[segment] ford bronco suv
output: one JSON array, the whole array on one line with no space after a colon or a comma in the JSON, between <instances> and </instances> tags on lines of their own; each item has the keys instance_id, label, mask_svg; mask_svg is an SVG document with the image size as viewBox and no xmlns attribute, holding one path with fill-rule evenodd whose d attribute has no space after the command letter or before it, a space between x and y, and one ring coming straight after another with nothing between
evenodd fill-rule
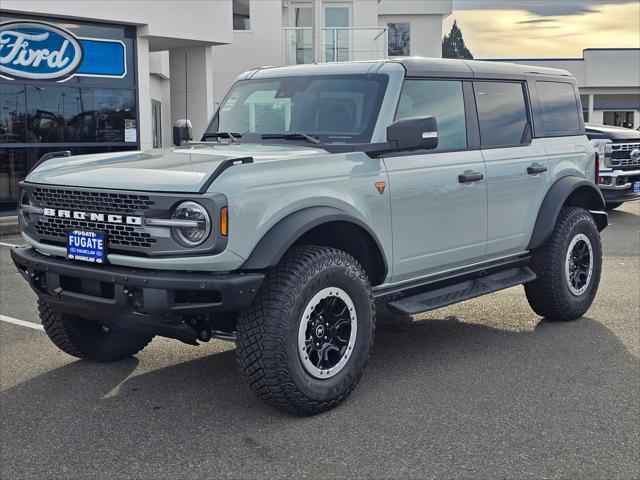
<instances>
[{"instance_id":1,"label":"ford bronco suv","mask_svg":"<svg viewBox=\"0 0 640 480\"><path fill-rule=\"evenodd\" d=\"M42 159L21 185L19 218L28 246L11 250L13 261L39 297L39 310L46 333L59 348L74 356L105 363L136 355L156 334L195 345L215 337L236 341L239 367L258 397L279 408L309 416L342 403L359 381L373 344L377 303L395 314L411 315L521 284L535 313L554 321L579 319L592 304L600 280L602 248L599 233L608 223L602 195L596 184L596 153L586 137L575 80L566 71L473 61L410 58L396 60L256 69L239 76L199 141L184 142L189 127L175 128L174 137L182 145L171 149Z\"/></svg>"},{"instance_id":2,"label":"ford bronco suv","mask_svg":"<svg viewBox=\"0 0 640 480\"><path fill-rule=\"evenodd\" d=\"M601 160L597 181L605 199L607 209L612 210L629 201L640 200L640 132L626 128L602 125L586 124L586 131L587 136L598 153Z\"/></svg>"}]
</instances>

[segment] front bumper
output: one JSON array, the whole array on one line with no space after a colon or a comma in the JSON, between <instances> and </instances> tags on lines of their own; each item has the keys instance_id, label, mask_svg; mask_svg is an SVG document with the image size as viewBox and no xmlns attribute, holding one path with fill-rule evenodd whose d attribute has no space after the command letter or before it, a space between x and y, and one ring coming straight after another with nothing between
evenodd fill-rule
<instances>
[{"instance_id":1,"label":"front bumper","mask_svg":"<svg viewBox=\"0 0 640 480\"><path fill-rule=\"evenodd\" d=\"M108 265L86 265L65 259L43 255L30 246L11 249L11 257L18 270L38 295L59 310L97 321L106 326L138 331L152 335L159 335L178 339L195 344L198 337L196 330L189 325L189 318L205 315L213 315L236 311L250 305L264 279L263 273L236 273L222 274L139 269Z\"/></svg>"},{"instance_id":2,"label":"front bumper","mask_svg":"<svg viewBox=\"0 0 640 480\"><path fill-rule=\"evenodd\" d=\"M599 186L607 203L614 203L631 201L640 199L640 192L633 192L633 186L634 182L640 182L640 170L601 170L599 173Z\"/></svg>"}]
</instances>

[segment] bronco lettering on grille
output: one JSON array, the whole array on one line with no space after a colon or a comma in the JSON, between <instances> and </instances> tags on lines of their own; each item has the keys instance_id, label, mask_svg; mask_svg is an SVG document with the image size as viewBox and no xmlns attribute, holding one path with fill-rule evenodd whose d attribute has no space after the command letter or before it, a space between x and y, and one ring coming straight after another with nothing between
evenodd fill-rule
<instances>
[{"instance_id":1,"label":"bronco lettering on grille","mask_svg":"<svg viewBox=\"0 0 640 480\"><path fill-rule=\"evenodd\" d=\"M45 216L81 220L85 220L97 222L104 222L116 224L124 224L136 226L142 225L142 217L132 216L126 216L115 214L108 214L68 210L60 209L44 208L43 212Z\"/></svg>"}]
</instances>

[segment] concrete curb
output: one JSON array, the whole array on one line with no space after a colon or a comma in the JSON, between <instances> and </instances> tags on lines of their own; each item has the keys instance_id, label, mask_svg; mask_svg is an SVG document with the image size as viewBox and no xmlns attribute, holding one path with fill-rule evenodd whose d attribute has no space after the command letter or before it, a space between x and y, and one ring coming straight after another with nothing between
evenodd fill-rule
<instances>
[{"instance_id":1,"label":"concrete curb","mask_svg":"<svg viewBox=\"0 0 640 480\"><path fill-rule=\"evenodd\" d=\"M19 229L17 216L12 216L8 217L0 217L0 236L9 235L20 233L20 229Z\"/></svg>"}]
</instances>

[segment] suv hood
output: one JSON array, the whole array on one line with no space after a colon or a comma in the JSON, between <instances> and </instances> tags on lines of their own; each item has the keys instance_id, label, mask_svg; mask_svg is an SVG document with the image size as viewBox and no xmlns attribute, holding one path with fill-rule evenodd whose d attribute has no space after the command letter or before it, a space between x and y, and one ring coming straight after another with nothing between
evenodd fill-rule
<instances>
[{"instance_id":1,"label":"suv hood","mask_svg":"<svg viewBox=\"0 0 640 480\"><path fill-rule=\"evenodd\" d=\"M113 189L170 192L198 192L209 176L222 161L232 158L253 157L254 162L274 161L325 154L325 150L310 147L281 145L196 143L188 146L169 149L85 155L51 159L34 169L26 178L27 182L66 186Z\"/></svg>"}]
</instances>

